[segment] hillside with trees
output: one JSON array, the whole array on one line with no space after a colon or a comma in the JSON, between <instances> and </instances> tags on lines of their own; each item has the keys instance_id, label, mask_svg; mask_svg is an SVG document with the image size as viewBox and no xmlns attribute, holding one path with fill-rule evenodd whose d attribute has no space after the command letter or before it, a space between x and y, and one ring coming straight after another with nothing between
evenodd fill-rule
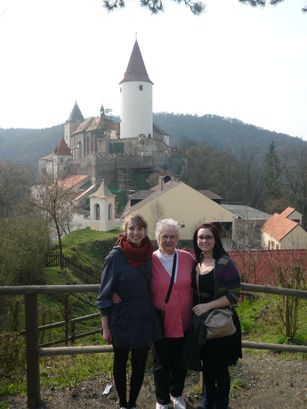
<instances>
[{"instance_id":1,"label":"hillside with trees","mask_svg":"<svg viewBox=\"0 0 307 409\"><path fill-rule=\"evenodd\" d=\"M189 140L207 144L212 147L230 152L236 156L242 148L247 148L255 151L264 156L273 141L278 147L286 149L291 146L302 146L307 144L301 138L290 136L286 134L269 131L259 127L245 123L237 119L223 117L215 115L207 115L201 116L186 114L162 113L158 113L154 115L154 122L171 136L171 144L176 145L181 142Z\"/></svg>"},{"instance_id":2,"label":"hillside with trees","mask_svg":"<svg viewBox=\"0 0 307 409\"><path fill-rule=\"evenodd\" d=\"M278 148L287 149L293 147L305 146L306 142L299 138L280 133L272 132L252 125L246 124L239 120L213 115L198 116L186 114L162 113L158 113L154 115L154 123L170 135L171 146L177 146L180 142L195 141L203 143L219 150L225 150L237 157L242 148L257 152L262 157L266 154L272 141ZM39 158L52 152L55 148L57 143L64 133L64 124L42 129L4 129L0 128L0 159L27 165L31 170L36 172Z\"/></svg>"},{"instance_id":3,"label":"hillside with trees","mask_svg":"<svg viewBox=\"0 0 307 409\"><path fill-rule=\"evenodd\" d=\"M57 125L50 128L38 129L6 129L0 128L0 159L6 160L15 163L27 165L32 171L36 172L38 167L38 159L43 156L53 151L59 139L63 136L64 130L64 125Z\"/></svg>"}]
</instances>

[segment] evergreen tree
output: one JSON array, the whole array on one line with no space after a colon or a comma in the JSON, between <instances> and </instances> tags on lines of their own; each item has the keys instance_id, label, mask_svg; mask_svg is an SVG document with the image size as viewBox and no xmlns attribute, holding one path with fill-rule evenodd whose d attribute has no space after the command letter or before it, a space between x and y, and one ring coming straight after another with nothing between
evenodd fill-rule
<instances>
[{"instance_id":1,"label":"evergreen tree","mask_svg":"<svg viewBox=\"0 0 307 409\"><path fill-rule=\"evenodd\" d=\"M282 192L281 183L281 177L282 173L281 168L279 156L277 154L276 150L276 146L274 142L272 142L269 148L269 150L265 157L265 164L264 168L265 180L265 197L268 206L272 208L271 211L276 211L281 210L273 208L277 205L276 200L278 202L281 196L281 190Z\"/></svg>"}]
</instances>

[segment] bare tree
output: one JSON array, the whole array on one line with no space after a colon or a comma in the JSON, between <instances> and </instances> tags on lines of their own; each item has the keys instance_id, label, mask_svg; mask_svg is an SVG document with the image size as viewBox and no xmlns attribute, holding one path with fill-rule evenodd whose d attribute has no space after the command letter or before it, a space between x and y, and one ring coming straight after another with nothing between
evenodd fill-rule
<instances>
[{"instance_id":1,"label":"bare tree","mask_svg":"<svg viewBox=\"0 0 307 409\"><path fill-rule=\"evenodd\" d=\"M49 226L50 227L55 230L60 254L60 267L63 268L63 255L62 236L69 232L69 224L72 218L73 212L73 182L70 187L65 185L65 180L56 180L51 184L47 179L44 182L33 189L33 203L43 214Z\"/></svg>"}]
</instances>

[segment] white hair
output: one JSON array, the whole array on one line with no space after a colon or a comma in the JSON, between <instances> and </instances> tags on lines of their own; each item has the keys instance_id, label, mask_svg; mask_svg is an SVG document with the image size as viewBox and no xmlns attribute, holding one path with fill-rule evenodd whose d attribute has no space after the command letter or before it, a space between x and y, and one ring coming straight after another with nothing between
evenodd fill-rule
<instances>
[{"instance_id":1,"label":"white hair","mask_svg":"<svg viewBox=\"0 0 307 409\"><path fill-rule=\"evenodd\" d=\"M157 242L159 242L159 239L162 231L166 229L173 229L175 232L178 239L179 239L180 233L180 227L179 222L171 218L165 218L167 219L162 219L157 222L156 226L155 235Z\"/></svg>"}]
</instances>

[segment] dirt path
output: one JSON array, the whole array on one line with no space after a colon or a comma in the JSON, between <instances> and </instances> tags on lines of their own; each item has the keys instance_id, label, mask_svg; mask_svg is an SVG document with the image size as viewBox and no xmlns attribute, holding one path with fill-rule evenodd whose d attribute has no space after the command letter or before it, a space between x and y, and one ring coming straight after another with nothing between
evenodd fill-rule
<instances>
[{"instance_id":1,"label":"dirt path","mask_svg":"<svg viewBox=\"0 0 307 409\"><path fill-rule=\"evenodd\" d=\"M246 353L243 359L232 372L232 388L230 404L232 409L307 409L307 360L284 359L277 354L267 353L254 355ZM103 391L109 380L101 378L87 381L75 388L55 389L50 388L41 391L43 402L42 408L49 409L110 409L117 408L116 401L116 394L113 386L108 396L103 395ZM140 409L155 409L154 389L151 376L147 376L138 401ZM190 373L187 379L185 394L189 409L193 409L199 398L197 394L199 375L195 373ZM0 400L0 408L26 409L26 397L18 396ZM2 406L5 401L6 405Z\"/></svg>"}]
</instances>

